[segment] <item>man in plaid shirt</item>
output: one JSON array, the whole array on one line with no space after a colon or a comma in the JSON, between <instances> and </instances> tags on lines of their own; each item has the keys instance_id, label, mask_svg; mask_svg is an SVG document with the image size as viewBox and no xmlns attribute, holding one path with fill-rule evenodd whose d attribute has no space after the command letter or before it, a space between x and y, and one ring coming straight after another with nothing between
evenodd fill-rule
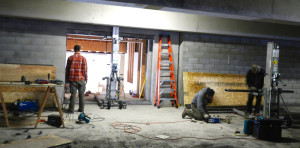
<instances>
[{"instance_id":1,"label":"man in plaid shirt","mask_svg":"<svg viewBox=\"0 0 300 148\"><path fill-rule=\"evenodd\" d=\"M87 65L86 58L81 55L80 54L81 45L75 45L74 47L74 51L75 51L74 55L70 56L67 61L66 72L66 83L69 82L70 84L70 88L71 94L69 108L67 111L70 113L73 113L75 104L76 94L76 93L78 89L79 95L79 107L78 112L84 112L84 104L85 106L84 93L86 88L87 78Z\"/></svg>"}]
</instances>

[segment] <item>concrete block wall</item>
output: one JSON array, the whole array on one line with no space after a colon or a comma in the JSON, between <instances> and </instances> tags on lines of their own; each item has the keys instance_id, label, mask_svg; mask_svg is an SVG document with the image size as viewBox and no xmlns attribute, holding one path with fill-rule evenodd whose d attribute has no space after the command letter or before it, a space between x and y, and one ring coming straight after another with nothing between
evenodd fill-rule
<instances>
[{"instance_id":1,"label":"concrete block wall","mask_svg":"<svg viewBox=\"0 0 300 148\"><path fill-rule=\"evenodd\" d=\"M297 47L287 46L281 46L280 51L279 66L279 70L283 84L287 85L288 86L284 86L280 83L279 82L279 87L284 89L293 90L294 92L295 93L287 94L282 94L283 99L284 99L286 104L290 106L296 105L300 105L300 65L299 67L300 59L300 45L297 49Z\"/></svg>"},{"instance_id":2,"label":"concrete block wall","mask_svg":"<svg viewBox=\"0 0 300 148\"><path fill-rule=\"evenodd\" d=\"M216 73L242 74L246 74L253 63L258 64L265 69L266 61L266 56L267 42L273 40L260 39L244 38L224 36L193 34L183 33L180 46L179 59L178 90L179 102L183 105L183 72L193 72ZM295 90L295 94L285 94L288 104L292 104L295 103L300 104L299 94L300 85L297 85L300 79L299 74L300 67L296 65L299 63L299 53L300 49L299 43L284 41L278 41L284 45L281 48L279 68L284 67L279 71L286 76L282 77L282 80L289 86L285 88ZM288 58L292 55L297 56L294 58ZM291 46L296 46L298 47L288 48Z\"/></svg>"},{"instance_id":3,"label":"concrete block wall","mask_svg":"<svg viewBox=\"0 0 300 148\"><path fill-rule=\"evenodd\" d=\"M66 49L65 24L63 23L52 22L21 19L0 17L0 63L9 64L27 64L50 65L54 65L56 68L56 78L64 81L65 73L65 63ZM57 88L57 91L60 98L62 96L63 88Z\"/></svg>"},{"instance_id":4,"label":"concrete block wall","mask_svg":"<svg viewBox=\"0 0 300 148\"><path fill-rule=\"evenodd\" d=\"M56 68L56 77L59 79L64 79L65 47L66 43L65 32L65 27L63 23L59 23L38 21L21 19L7 18L0 18L0 52L1 50L0 59L0 63L32 64L49 65L54 65Z\"/></svg>"}]
</instances>

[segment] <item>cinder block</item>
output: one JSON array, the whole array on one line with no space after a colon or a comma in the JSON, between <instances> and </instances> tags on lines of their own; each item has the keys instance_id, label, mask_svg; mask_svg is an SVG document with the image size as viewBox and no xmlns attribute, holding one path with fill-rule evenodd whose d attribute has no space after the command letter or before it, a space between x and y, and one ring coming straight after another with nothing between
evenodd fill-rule
<instances>
[{"instance_id":1,"label":"cinder block","mask_svg":"<svg viewBox=\"0 0 300 148\"><path fill-rule=\"evenodd\" d=\"M66 39L65 38L57 37L53 37L46 40L46 45L51 45L49 46L55 45L53 46L58 45L66 45Z\"/></svg>"},{"instance_id":2,"label":"cinder block","mask_svg":"<svg viewBox=\"0 0 300 148\"><path fill-rule=\"evenodd\" d=\"M215 47L220 48L226 48L226 44L215 44Z\"/></svg>"},{"instance_id":3,"label":"cinder block","mask_svg":"<svg viewBox=\"0 0 300 148\"><path fill-rule=\"evenodd\" d=\"M194 68L197 69L204 69L204 65L202 64L194 64Z\"/></svg>"},{"instance_id":4,"label":"cinder block","mask_svg":"<svg viewBox=\"0 0 300 148\"><path fill-rule=\"evenodd\" d=\"M219 52L221 54L230 54L230 49L226 47L225 48L221 48Z\"/></svg>"},{"instance_id":5,"label":"cinder block","mask_svg":"<svg viewBox=\"0 0 300 148\"><path fill-rule=\"evenodd\" d=\"M292 84L292 88L295 89L300 89L300 84Z\"/></svg>"},{"instance_id":6,"label":"cinder block","mask_svg":"<svg viewBox=\"0 0 300 148\"><path fill-rule=\"evenodd\" d=\"M46 53L44 52L30 52L30 57L32 58L41 59L45 59L46 57Z\"/></svg>"},{"instance_id":7,"label":"cinder block","mask_svg":"<svg viewBox=\"0 0 300 148\"><path fill-rule=\"evenodd\" d=\"M230 48L230 53L233 54L240 54L241 52L241 50L237 48L232 48L231 50Z\"/></svg>"},{"instance_id":8,"label":"cinder block","mask_svg":"<svg viewBox=\"0 0 300 148\"><path fill-rule=\"evenodd\" d=\"M0 36L0 43L4 43L7 44L12 43L16 43L16 41L15 37L6 37Z\"/></svg>"},{"instance_id":9,"label":"cinder block","mask_svg":"<svg viewBox=\"0 0 300 148\"><path fill-rule=\"evenodd\" d=\"M210 47L216 47L216 44L214 43L205 43L205 46Z\"/></svg>"},{"instance_id":10,"label":"cinder block","mask_svg":"<svg viewBox=\"0 0 300 148\"><path fill-rule=\"evenodd\" d=\"M193 68L193 64L189 63L183 63L182 65L187 68L193 69L191 68Z\"/></svg>"},{"instance_id":11,"label":"cinder block","mask_svg":"<svg viewBox=\"0 0 300 148\"><path fill-rule=\"evenodd\" d=\"M189 69L188 72L199 72L199 70L191 69Z\"/></svg>"},{"instance_id":12,"label":"cinder block","mask_svg":"<svg viewBox=\"0 0 300 148\"><path fill-rule=\"evenodd\" d=\"M200 58L199 60L199 64L209 64L210 63L208 58Z\"/></svg>"},{"instance_id":13,"label":"cinder block","mask_svg":"<svg viewBox=\"0 0 300 148\"><path fill-rule=\"evenodd\" d=\"M220 73L229 74L231 72L226 70L221 70Z\"/></svg>"},{"instance_id":14,"label":"cinder block","mask_svg":"<svg viewBox=\"0 0 300 148\"><path fill-rule=\"evenodd\" d=\"M22 50L22 46L19 44L7 44L7 50L17 51Z\"/></svg>"},{"instance_id":15,"label":"cinder block","mask_svg":"<svg viewBox=\"0 0 300 148\"><path fill-rule=\"evenodd\" d=\"M31 53L29 51L19 50L20 51L16 51L14 56L16 57L23 58L31 58Z\"/></svg>"},{"instance_id":16,"label":"cinder block","mask_svg":"<svg viewBox=\"0 0 300 148\"><path fill-rule=\"evenodd\" d=\"M22 45L22 50L25 51L30 51L28 52L34 51L38 51L39 47L39 45Z\"/></svg>"},{"instance_id":17,"label":"cinder block","mask_svg":"<svg viewBox=\"0 0 300 148\"><path fill-rule=\"evenodd\" d=\"M35 45L45 45L46 44L46 40L43 38L32 38L32 44Z\"/></svg>"},{"instance_id":18,"label":"cinder block","mask_svg":"<svg viewBox=\"0 0 300 148\"><path fill-rule=\"evenodd\" d=\"M204 64L204 68L208 70L214 69L214 65L212 64Z\"/></svg>"},{"instance_id":19,"label":"cinder block","mask_svg":"<svg viewBox=\"0 0 300 148\"><path fill-rule=\"evenodd\" d=\"M32 40L30 38L18 37L16 39L16 43L24 45L28 45L32 44Z\"/></svg>"},{"instance_id":20,"label":"cinder block","mask_svg":"<svg viewBox=\"0 0 300 148\"><path fill-rule=\"evenodd\" d=\"M217 59L209 59L209 63L212 64L216 65L220 64L219 60Z\"/></svg>"},{"instance_id":21,"label":"cinder block","mask_svg":"<svg viewBox=\"0 0 300 148\"><path fill-rule=\"evenodd\" d=\"M8 47L6 43L0 43L0 51L3 51L8 49ZM0 55L1 55L1 54L0 53Z\"/></svg>"},{"instance_id":22,"label":"cinder block","mask_svg":"<svg viewBox=\"0 0 300 148\"><path fill-rule=\"evenodd\" d=\"M202 46L204 47L200 47L199 52L209 53L207 52L209 52L208 47Z\"/></svg>"},{"instance_id":23,"label":"cinder block","mask_svg":"<svg viewBox=\"0 0 300 148\"><path fill-rule=\"evenodd\" d=\"M203 73L209 73L209 70L198 70L198 72Z\"/></svg>"},{"instance_id":24,"label":"cinder block","mask_svg":"<svg viewBox=\"0 0 300 148\"><path fill-rule=\"evenodd\" d=\"M220 48L213 47L209 47L209 49L208 49L210 53L219 53L220 52Z\"/></svg>"},{"instance_id":25,"label":"cinder block","mask_svg":"<svg viewBox=\"0 0 300 148\"><path fill-rule=\"evenodd\" d=\"M9 58L13 58L15 54L15 51L11 50L4 50L6 51L2 51L1 54L3 57Z\"/></svg>"},{"instance_id":26,"label":"cinder block","mask_svg":"<svg viewBox=\"0 0 300 148\"><path fill-rule=\"evenodd\" d=\"M188 61L188 63L198 63L198 58L189 58Z\"/></svg>"},{"instance_id":27,"label":"cinder block","mask_svg":"<svg viewBox=\"0 0 300 148\"><path fill-rule=\"evenodd\" d=\"M220 73L220 71L218 70L209 70L210 73Z\"/></svg>"}]
</instances>

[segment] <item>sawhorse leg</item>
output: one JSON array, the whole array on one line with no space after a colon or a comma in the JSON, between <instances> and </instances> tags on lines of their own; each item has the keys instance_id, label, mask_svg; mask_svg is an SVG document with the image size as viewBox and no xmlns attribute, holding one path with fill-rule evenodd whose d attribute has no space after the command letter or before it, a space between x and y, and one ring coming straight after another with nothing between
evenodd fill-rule
<instances>
[{"instance_id":1,"label":"sawhorse leg","mask_svg":"<svg viewBox=\"0 0 300 148\"><path fill-rule=\"evenodd\" d=\"M64 127L65 127L63 119L63 115L61 107L57 94L55 87L50 88L48 85L44 98L43 99L42 105L39 110L38 113L38 118L36 122L35 127L36 128L40 120L40 117L45 105L49 95L51 89L52 91L53 89L55 97L55 101L57 104L60 116L63 126Z\"/></svg>"},{"instance_id":2,"label":"sawhorse leg","mask_svg":"<svg viewBox=\"0 0 300 148\"><path fill-rule=\"evenodd\" d=\"M9 127L8 116L6 107L2 93L1 89L0 91L0 95L2 107L4 114L5 119L7 127Z\"/></svg>"},{"instance_id":3,"label":"sawhorse leg","mask_svg":"<svg viewBox=\"0 0 300 148\"><path fill-rule=\"evenodd\" d=\"M63 127L65 127L63 117L63 111L62 113L61 105L59 101L57 93L55 88L51 88L54 89L54 93L57 105L61 120L61 121L63 125Z\"/></svg>"},{"instance_id":4,"label":"sawhorse leg","mask_svg":"<svg viewBox=\"0 0 300 148\"><path fill-rule=\"evenodd\" d=\"M42 104L38 112L38 115L37 118L38 116L35 126L35 129L40 121L40 117L44 107L48 98L49 93L50 91L50 87L48 86L45 94L43 100Z\"/></svg>"}]
</instances>

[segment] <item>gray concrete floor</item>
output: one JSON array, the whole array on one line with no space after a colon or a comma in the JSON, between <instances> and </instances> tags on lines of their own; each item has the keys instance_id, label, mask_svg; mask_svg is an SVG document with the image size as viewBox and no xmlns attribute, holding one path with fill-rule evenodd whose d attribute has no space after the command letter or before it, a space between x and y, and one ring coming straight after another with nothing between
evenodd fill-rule
<instances>
[{"instance_id":1,"label":"gray concrete floor","mask_svg":"<svg viewBox=\"0 0 300 148\"><path fill-rule=\"evenodd\" d=\"M105 109L100 109L96 103L94 104L86 104L86 114L93 118L89 124L76 124L78 113L70 115L64 114L66 128L57 128L41 123L39 124L37 129L33 129L33 125L29 125L35 123L36 117L32 117L10 120L11 124L15 127L10 129L3 127L4 123L4 119L0 118L1 131L0 138L0 143L7 141L24 140L29 134L32 138L53 134L73 141L71 145L58 146L62 147L105 147L109 148L114 147L253 147L265 148L268 147L277 148L287 147L300 148L300 129L299 114L297 114L297 121L291 128L282 130L282 140L278 141L266 141L258 140L251 136L246 136L242 135L238 136L233 133L237 131L243 132L243 125L245 118L231 113L211 114L225 119L227 115L232 117L231 124L227 124L225 120L221 120L221 124L211 124L198 121L193 123L189 118L182 119L181 114L184 108L163 107L159 110L151 105L129 105L126 109L120 110L116 107L109 110ZM42 113L43 119L47 119L47 115L59 113L55 111L46 111ZM169 136L169 140L164 140L155 137L159 135ZM116 129L111 125L119 122L123 122L119 127L121 129ZM290 110L294 113L300 112L299 107ZM127 130L135 133L126 133L123 126L124 124L127 125ZM76 104L76 110L79 104Z\"/></svg>"}]
</instances>

